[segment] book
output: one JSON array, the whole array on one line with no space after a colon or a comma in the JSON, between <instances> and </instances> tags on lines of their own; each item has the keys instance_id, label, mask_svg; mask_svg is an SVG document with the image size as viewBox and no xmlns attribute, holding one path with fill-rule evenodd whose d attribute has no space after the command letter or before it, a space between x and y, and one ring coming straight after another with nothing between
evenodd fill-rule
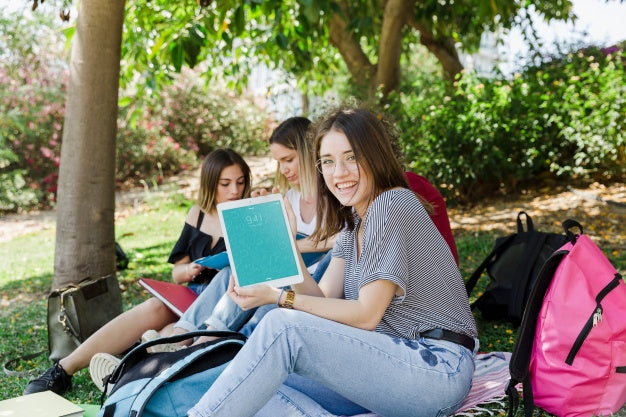
<instances>
[{"instance_id":1,"label":"book","mask_svg":"<svg viewBox=\"0 0 626 417\"><path fill-rule=\"evenodd\" d=\"M60 396L51 391L46 391L35 393L12 398L6 400L0 401L0 416L21 417L78 417L83 416L84 409Z\"/></svg>"},{"instance_id":2,"label":"book","mask_svg":"<svg viewBox=\"0 0 626 417\"><path fill-rule=\"evenodd\" d=\"M230 265L228 255L225 250L221 252L214 255L211 255L195 260L194 263L210 268L218 270L224 269L223 268Z\"/></svg>"},{"instance_id":3,"label":"book","mask_svg":"<svg viewBox=\"0 0 626 417\"><path fill-rule=\"evenodd\" d=\"M294 237L291 233L283 199L279 193L270 195L225 202L218 204L217 208L223 232L233 276L239 286L265 284L280 287L302 282L303 278Z\"/></svg>"},{"instance_id":4,"label":"book","mask_svg":"<svg viewBox=\"0 0 626 417\"><path fill-rule=\"evenodd\" d=\"M145 278L140 278L138 282L143 287L151 294L160 300L176 314L180 317L184 313L197 297L197 294L185 285L178 284Z\"/></svg>"}]
</instances>

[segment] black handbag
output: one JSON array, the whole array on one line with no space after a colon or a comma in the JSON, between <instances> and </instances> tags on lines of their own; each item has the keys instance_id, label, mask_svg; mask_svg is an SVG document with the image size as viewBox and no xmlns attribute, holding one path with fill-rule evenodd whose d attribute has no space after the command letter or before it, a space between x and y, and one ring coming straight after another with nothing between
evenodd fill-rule
<instances>
[{"instance_id":1,"label":"black handbag","mask_svg":"<svg viewBox=\"0 0 626 417\"><path fill-rule=\"evenodd\" d=\"M121 314L122 310L121 294L117 280L114 274L96 279L87 278L77 283L52 291L48 297L48 312L47 316L48 330L48 345L51 359L56 360L67 356L87 338L110 320Z\"/></svg>"},{"instance_id":2,"label":"black handbag","mask_svg":"<svg viewBox=\"0 0 626 417\"><path fill-rule=\"evenodd\" d=\"M532 220L526 212L520 211L517 217L517 233L496 239L495 246L491 252L478 267L466 283L468 297L486 268L490 281L482 295L472 304L472 308L477 307L485 320L507 320L517 327L521 322L525 305L540 270L543 265L553 252L567 242L566 234L547 233L535 231ZM522 215L526 217L526 231L522 221Z\"/></svg>"}]
</instances>

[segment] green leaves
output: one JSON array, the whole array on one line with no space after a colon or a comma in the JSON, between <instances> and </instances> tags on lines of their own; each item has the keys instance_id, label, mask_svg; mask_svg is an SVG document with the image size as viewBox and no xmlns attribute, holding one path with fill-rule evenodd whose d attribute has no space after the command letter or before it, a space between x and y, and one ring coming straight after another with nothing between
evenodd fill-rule
<instances>
[{"instance_id":1,"label":"green leaves","mask_svg":"<svg viewBox=\"0 0 626 417\"><path fill-rule=\"evenodd\" d=\"M622 182L626 176L626 155L623 150L626 145L626 95L624 53L618 52L607 56L595 48L550 59L527 68L510 79L482 79L466 73L459 82L455 91L446 90L441 82L425 77L402 94L392 96L392 107L398 116L403 134L401 142L410 165L440 185L448 198L464 202L495 194L516 192L526 186L536 187L541 181L558 177L570 181L585 179L604 181L611 178Z\"/></svg>"}]
</instances>

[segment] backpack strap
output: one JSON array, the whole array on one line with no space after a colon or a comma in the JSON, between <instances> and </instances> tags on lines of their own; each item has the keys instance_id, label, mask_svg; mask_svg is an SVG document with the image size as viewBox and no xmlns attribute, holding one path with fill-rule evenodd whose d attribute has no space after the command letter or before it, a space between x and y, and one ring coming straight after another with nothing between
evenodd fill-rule
<instances>
[{"instance_id":1,"label":"backpack strap","mask_svg":"<svg viewBox=\"0 0 626 417\"><path fill-rule=\"evenodd\" d=\"M516 236L524 232L525 232L521 217L523 214L526 218L526 231L531 232L535 229L531 217L524 211L520 211L517 216L516 222L517 226L517 234L512 234L496 242L496 245L476 269L466 283L466 291L468 296L470 296L477 282L482 275L485 269L512 243Z\"/></svg>"},{"instance_id":2,"label":"backpack strap","mask_svg":"<svg viewBox=\"0 0 626 417\"><path fill-rule=\"evenodd\" d=\"M532 220L530 216L524 211L520 211L518 214L516 221L517 227L517 232L518 234L524 232L523 224L522 223L521 217L523 214L526 218L526 231L529 232L533 232L534 230L534 225Z\"/></svg>"},{"instance_id":3,"label":"backpack strap","mask_svg":"<svg viewBox=\"0 0 626 417\"><path fill-rule=\"evenodd\" d=\"M584 234L583 227L580 223L572 219L568 219L561 223L568 241L575 245L577 236ZM576 227L579 229L579 233L572 233L569 229Z\"/></svg>"},{"instance_id":4,"label":"backpack strap","mask_svg":"<svg viewBox=\"0 0 626 417\"><path fill-rule=\"evenodd\" d=\"M106 388L109 383L116 384L123 374L127 364L135 362L135 356L143 356L148 348L157 345L171 343L176 343L193 338L204 336L227 337L245 341L246 337L241 333L229 331L221 331L201 330L199 331L194 331L167 337L163 337L139 344L127 353L122 359L108 379L102 397L103 399L106 394Z\"/></svg>"},{"instance_id":5,"label":"backpack strap","mask_svg":"<svg viewBox=\"0 0 626 417\"><path fill-rule=\"evenodd\" d=\"M466 291L468 296L470 295L480 277L489 264L490 264L511 244L513 240L516 236L516 234L512 234L499 241L497 245L493 249L486 257L473 273L466 283Z\"/></svg>"},{"instance_id":6,"label":"backpack strap","mask_svg":"<svg viewBox=\"0 0 626 417\"><path fill-rule=\"evenodd\" d=\"M542 305L544 296L552 280L555 271L565 255L570 252L566 250L559 250L552 254L541 268L534 286L531 291L526 305L516 343L509 364L509 370L511 377L506 388L506 392L509 397L509 417L515 415L519 402L519 397L515 387L518 383L522 382L524 391L524 405L526 417L531 414L534 407L530 382L529 370L530 358L536 331L537 318Z\"/></svg>"}]
</instances>

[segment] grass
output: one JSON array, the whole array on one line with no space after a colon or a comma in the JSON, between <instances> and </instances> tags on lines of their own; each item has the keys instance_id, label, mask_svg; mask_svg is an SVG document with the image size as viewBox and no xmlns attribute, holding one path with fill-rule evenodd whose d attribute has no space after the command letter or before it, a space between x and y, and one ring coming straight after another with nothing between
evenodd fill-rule
<instances>
[{"instance_id":1,"label":"grass","mask_svg":"<svg viewBox=\"0 0 626 417\"><path fill-rule=\"evenodd\" d=\"M10 358L28 353L47 349L46 297L52 282L55 232L53 228L13 238L10 242L0 243L0 257L3 267L0 271L0 360L4 363ZM171 266L166 261L182 227L182 222L191 203L173 188L168 193L150 196L143 205L115 223L117 240L130 258L129 268L117 273L121 285L124 308L127 309L145 299L147 295L135 281L141 276L170 280ZM461 273L467 279L491 249L496 236L495 232L467 232L455 236L459 252ZM481 320L480 314L476 312L482 351L511 351L517 334L517 329L507 322L489 322ZM73 389L64 396L75 403L99 403L100 393L91 381L87 370L82 370L73 377ZM0 374L0 400L20 395L30 376L10 376ZM48 358L43 355L34 360L18 362L16 370L38 374L49 366ZM607 254L618 270L624 270L626 263L622 251L612 251ZM484 275L472 293L471 302L483 292L488 280Z\"/></svg>"}]
</instances>

